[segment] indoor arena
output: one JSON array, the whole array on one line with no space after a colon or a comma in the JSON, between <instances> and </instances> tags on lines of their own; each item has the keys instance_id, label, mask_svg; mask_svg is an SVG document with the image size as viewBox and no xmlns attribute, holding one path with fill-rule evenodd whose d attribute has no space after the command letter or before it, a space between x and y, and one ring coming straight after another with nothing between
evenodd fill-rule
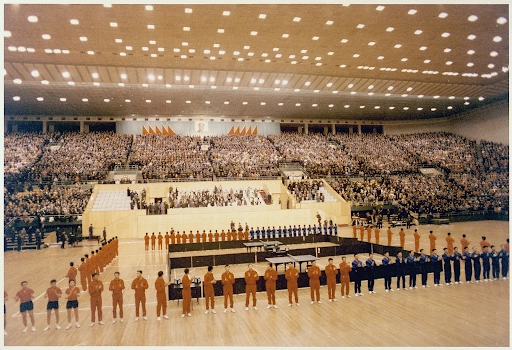
<instances>
[{"instance_id":1,"label":"indoor arena","mask_svg":"<svg viewBox=\"0 0 512 350\"><path fill-rule=\"evenodd\" d=\"M4 4L4 346L347 347L510 347L509 229L509 5L347 4L108 4Z\"/></svg>"}]
</instances>

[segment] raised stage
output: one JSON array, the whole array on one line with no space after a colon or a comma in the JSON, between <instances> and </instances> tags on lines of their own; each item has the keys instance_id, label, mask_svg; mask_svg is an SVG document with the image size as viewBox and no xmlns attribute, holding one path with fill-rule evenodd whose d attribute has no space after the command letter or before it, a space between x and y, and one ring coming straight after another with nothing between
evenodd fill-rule
<instances>
[{"instance_id":1,"label":"raised stage","mask_svg":"<svg viewBox=\"0 0 512 350\"><path fill-rule=\"evenodd\" d=\"M330 220L339 225L350 224L350 204L341 198L328 184L324 182L324 188L335 198L334 202L297 203L280 180L248 180L246 181L220 181L176 182L121 185L96 185L90 200L83 215L83 227L88 227L92 224L95 232L101 232L105 226L107 233L112 232L120 238L142 238L147 231L149 234L174 230L182 232L209 230L229 230L231 221L243 226L247 223L249 227L303 225L312 225L317 223L316 214L320 213L322 220ZM170 185L175 190L191 190L210 189L220 186L225 189L263 188L266 194L271 196L273 202L268 205L253 205L191 208L177 208L169 209L166 215L146 215L146 210L118 210L106 208L100 212L91 210L100 191L117 191L129 189L139 191L146 189L148 204L160 199L165 201L168 195Z\"/></svg>"}]
</instances>

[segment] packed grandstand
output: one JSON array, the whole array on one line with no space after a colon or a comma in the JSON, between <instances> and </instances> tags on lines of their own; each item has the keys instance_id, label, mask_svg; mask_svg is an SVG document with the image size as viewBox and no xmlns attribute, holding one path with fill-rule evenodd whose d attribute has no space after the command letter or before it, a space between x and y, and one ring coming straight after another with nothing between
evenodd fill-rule
<instances>
[{"instance_id":1,"label":"packed grandstand","mask_svg":"<svg viewBox=\"0 0 512 350\"><path fill-rule=\"evenodd\" d=\"M369 134L339 134L335 135L286 133L266 137L253 135L248 136L232 135L200 138L175 135L121 135L110 132L93 132L89 133L18 133L4 135L4 171L5 177L4 198L6 219L20 216L82 214L92 191L79 185L92 181L102 181L116 165L134 165L142 174L141 182L186 179L211 180L215 177L256 178L282 175L279 170L280 163L299 162L309 179L323 179L346 200L356 204L396 203L413 213L426 215L478 211L509 212L509 145L484 141L478 142L450 133L426 133L395 135ZM418 170L422 167L436 167L437 175L426 176ZM295 193L298 200L314 199L309 188L301 194ZM200 148L205 141L208 145L208 151ZM318 193L317 184L312 194ZM62 187L63 182L73 186Z\"/></svg>"}]
</instances>

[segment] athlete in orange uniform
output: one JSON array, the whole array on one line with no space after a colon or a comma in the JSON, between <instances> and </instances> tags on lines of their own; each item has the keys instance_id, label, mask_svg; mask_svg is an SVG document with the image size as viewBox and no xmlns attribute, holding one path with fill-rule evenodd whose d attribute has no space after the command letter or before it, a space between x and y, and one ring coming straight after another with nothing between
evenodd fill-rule
<instances>
[{"instance_id":1,"label":"athlete in orange uniform","mask_svg":"<svg viewBox=\"0 0 512 350\"><path fill-rule=\"evenodd\" d=\"M391 246L392 237L393 233L391 230L391 226L390 228L389 226L387 232L388 244L386 245Z\"/></svg>"},{"instance_id":2,"label":"athlete in orange uniform","mask_svg":"<svg viewBox=\"0 0 512 350\"><path fill-rule=\"evenodd\" d=\"M76 276L78 272L78 271L74 266L74 262L70 262L70 267L65 277L69 278L67 279L69 280L74 279L72 280L76 280Z\"/></svg>"},{"instance_id":3,"label":"athlete in orange uniform","mask_svg":"<svg viewBox=\"0 0 512 350\"><path fill-rule=\"evenodd\" d=\"M188 241L189 243L193 243L194 236L192 232L191 230L188 236Z\"/></svg>"},{"instance_id":4,"label":"athlete in orange uniform","mask_svg":"<svg viewBox=\"0 0 512 350\"><path fill-rule=\"evenodd\" d=\"M417 252L419 252L419 248L420 242L419 242L421 235L421 234L417 232L417 229L415 229L414 232L415 249L414 251Z\"/></svg>"},{"instance_id":5,"label":"athlete in orange uniform","mask_svg":"<svg viewBox=\"0 0 512 350\"><path fill-rule=\"evenodd\" d=\"M215 242L218 242L219 240L219 232L218 234L217 229L214 234L214 238Z\"/></svg>"},{"instance_id":6,"label":"athlete in orange uniform","mask_svg":"<svg viewBox=\"0 0 512 350\"><path fill-rule=\"evenodd\" d=\"M85 266L85 270L87 281L87 286L92 280L92 273L94 272L92 267L91 260L88 254L85 254L84 256L86 265ZM86 291L86 289L83 290Z\"/></svg>"},{"instance_id":7,"label":"athlete in orange uniform","mask_svg":"<svg viewBox=\"0 0 512 350\"><path fill-rule=\"evenodd\" d=\"M360 234L360 241L363 241L364 237L364 226L360 226L359 228Z\"/></svg>"},{"instance_id":8,"label":"athlete in orange uniform","mask_svg":"<svg viewBox=\"0 0 512 350\"><path fill-rule=\"evenodd\" d=\"M102 299L101 294L104 289L102 281L98 279L98 274L94 273L92 275L92 280L88 287L88 289L90 296L91 318L91 327L95 325L95 315L97 310L99 324L103 326L102 317Z\"/></svg>"},{"instance_id":9,"label":"athlete in orange uniform","mask_svg":"<svg viewBox=\"0 0 512 350\"><path fill-rule=\"evenodd\" d=\"M202 242L206 242L207 238L207 236L205 230L203 230L203 232L201 236L201 240Z\"/></svg>"},{"instance_id":10,"label":"athlete in orange uniform","mask_svg":"<svg viewBox=\"0 0 512 350\"><path fill-rule=\"evenodd\" d=\"M453 254L454 246L455 239L452 237L450 232L448 232L447 235L446 239L448 252L449 255Z\"/></svg>"},{"instance_id":11,"label":"athlete in orange uniform","mask_svg":"<svg viewBox=\"0 0 512 350\"><path fill-rule=\"evenodd\" d=\"M147 321L146 312L146 299L145 290L149 287L146 279L142 275L142 271L138 269L137 273L137 277L133 281L131 287L135 292L135 299L136 315L135 322L139 321L139 304L143 305L142 306L143 319Z\"/></svg>"},{"instance_id":12,"label":"athlete in orange uniform","mask_svg":"<svg viewBox=\"0 0 512 350\"><path fill-rule=\"evenodd\" d=\"M211 231L212 230L210 230L207 236L208 236L208 242L212 242L213 240L213 235Z\"/></svg>"},{"instance_id":13,"label":"athlete in orange uniform","mask_svg":"<svg viewBox=\"0 0 512 350\"><path fill-rule=\"evenodd\" d=\"M492 245L486 240L486 236L482 236L482 241L479 243L481 247L482 251L483 251L485 246L489 247Z\"/></svg>"},{"instance_id":14,"label":"athlete in orange uniform","mask_svg":"<svg viewBox=\"0 0 512 350\"><path fill-rule=\"evenodd\" d=\"M150 238L151 238L151 249L154 250L155 250L156 244L156 237L154 232L153 232Z\"/></svg>"},{"instance_id":15,"label":"athlete in orange uniform","mask_svg":"<svg viewBox=\"0 0 512 350\"><path fill-rule=\"evenodd\" d=\"M277 276L277 271L273 268L272 263L269 263L264 276L266 292L267 292L268 304L267 309L272 307L277 308L275 300L275 296Z\"/></svg>"},{"instance_id":16,"label":"athlete in orange uniform","mask_svg":"<svg viewBox=\"0 0 512 350\"><path fill-rule=\"evenodd\" d=\"M65 292L67 301L66 305L68 321L68 325L65 330L71 329L72 324L71 322L72 314L71 310L74 309L75 319L75 324L77 328L80 328L79 322L78 303L78 297L80 294L80 289L76 285L74 280L69 280L69 286Z\"/></svg>"},{"instance_id":17,"label":"athlete in orange uniform","mask_svg":"<svg viewBox=\"0 0 512 350\"><path fill-rule=\"evenodd\" d=\"M47 311L47 327L42 331L48 331L51 327L51 315L52 309L55 310L56 324L56 329L60 329L59 320L59 305L58 300L62 295L62 290L57 286L57 282L54 278L51 282L51 286L46 291L44 298L48 298Z\"/></svg>"},{"instance_id":18,"label":"athlete in orange uniform","mask_svg":"<svg viewBox=\"0 0 512 350\"><path fill-rule=\"evenodd\" d=\"M246 301L245 306L248 311L250 295L252 294L253 298L253 309L257 311L256 302L257 304L256 293L256 282L258 281L259 277L257 272L253 269L253 265L249 264L248 266L249 270L245 272L245 276L244 277L246 284Z\"/></svg>"},{"instance_id":19,"label":"athlete in orange uniform","mask_svg":"<svg viewBox=\"0 0 512 350\"><path fill-rule=\"evenodd\" d=\"M171 229L171 232L170 237L171 243L172 245L176 244L176 235L173 229Z\"/></svg>"},{"instance_id":20,"label":"athlete in orange uniform","mask_svg":"<svg viewBox=\"0 0 512 350\"><path fill-rule=\"evenodd\" d=\"M371 235L372 231L371 230L371 226L369 225L366 230L367 232L368 242L372 241L371 240Z\"/></svg>"},{"instance_id":21,"label":"athlete in orange uniform","mask_svg":"<svg viewBox=\"0 0 512 350\"><path fill-rule=\"evenodd\" d=\"M233 307L234 302L233 301L233 285L235 281L234 275L233 273L229 271L229 265L225 265L225 272L222 274L221 279L223 285L224 303L224 313L227 313L228 299L229 296L231 312L235 312L234 308Z\"/></svg>"},{"instance_id":22,"label":"athlete in orange uniform","mask_svg":"<svg viewBox=\"0 0 512 350\"><path fill-rule=\"evenodd\" d=\"M405 233L403 229L404 228L402 228L399 233L400 239L400 245L402 248L403 250L405 243Z\"/></svg>"},{"instance_id":23,"label":"athlete in orange uniform","mask_svg":"<svg viewBox=\"0 0 512 350\"><path fill-rule=\"evenodd\" d=\"M221 241L225 241L226 236L226 232L225 234L224 230L222 230L220 235L221 239Z\"/></svg>"},{"instance_id":24,"label":"athlete in orange uniform","mask_svg":"<svg viewBox=\"0 0 512 350\"><path fill-rule=\"evenodd\" d=\"M338 273L338 271L336 267L333 263L333 259L329 257L328 261L328 265L325 268L325 273L327 278L327 282L328 298L329 302L334 301L336 301L335 297L336 283L336 276Z\"/></svg>"},{"instance_id":25,"label":"athlete in orange uniform","mask_svg":"<svg viewBox=\"0 0 512 350\"><path fill-rule=\"evenodd\" d=\"M460 239L462 250L466 247L470 247L469 246L471 242L472 241L467 240L466 235L467 234L463 234L461 240Z\"/></svg>"},{"instance_id":26,"label":"athlete in orange uniform","mask_svg":"<svg viewBox=\"0 0 512 350\"><path fill-rule=\"evenodd\" d=\"M356 240L357 236L357 230L358 228L356 224L352 226L353 228L353 238L355 238Z\"/></svg>"},{"instance_id":27,"label":"athlete in orange uniform","mask_svg":"<svg viewBox=\"0 0 512 350\"><path fill-rule=\"evenodd\" d=\"M199 231L198 229L195 236L196 242L196 243L200 243L201 241L201 233L200 235Z\"/></svg>"},{"instance_id":28,"label":"athlete in orange uniform","mask_svg":"<svg viewBox=\"0 0 512 350\"><path fill-rule=\"evenodd\" d=\"M159 232L157 237L158 241L158 249L161 250L162 250L163 237L161 233L162 232Z\"/></svg>"},{"instance_id":29,"label":"athlete in orange uniform","mask_svg":"<svg viewBox=\"0 0 512 350\"><path fill-rule=\"evenodd\" d=\"M167 251L169 246L170 240L170 235L168 233L167 231L164 237L165 241L165 250Z\"/></svg>"},{"instance_id":30,"label":"athlete in orange uniform","mask_svg":"<svg viewBox=\"0 0 512 350\"><path fill-rule=\"evenodd\" d=\"M85 259L83 256L81 259L81 263L78 269L78 270L80 273L80 278L81 284L83 291L86 291L87 289L87 273L88 273L86 269L87 268L86 264Z\"/></svg>"},{"instance_id":31,"label":"athlete in orange uniform","mask_svg":"<svg viewBox=\"0 0 512 350\"><path fill-rule=\"evenodd\" d=\"M99 274L99 270L97 266L97 262L95 252L93 251L91 251L91 255L88 262L89 272L91 273L91 277L93 272L94 273ZM91 279L92 281L92 276ZM89 280L88 283L90 282Z\"/></svg>"},{"instance_id":32,"label":"athlete in orange uniform","mask_svg":"<svg viewBox=\"0 0 512 350\"><path fill-rule=\"evenodd\" d=\"M294 293L296 306L300 306L298 302L298 282L299 275L298 270L294 267L292 263L288 263L288 267L285 273L285 278L287 281L287 285L289 300L289 305L287 306L292 306L292 293L293 295Z\"/></svg>"},{"instance_id":33,"label":"athlete in orange uniform","mask_svg":"<svg viewBox=\"0 0 512 350\"><path fill-rule=\"evenodd\" d=\"M432 252L436 247L436 243L437 235L436 237L431 230L430 233L428 237L430 242L430 252Z\"/></svg>"},{"instance_id":34,"label":"athlete in orange uniform","mask_svg":"<svg viewBox=\"0 0 512 350\"><path fill-rule=\"evenodd\" d=\"M320 298L320 280L319 280L321 273L320 268L316 265L316 261L312 261L312 262L311 266L309 266L307 274L308 274L310 287L311 303L312 304L314 304L315 300L315 293L316 295L316 299L317 303L321 303Z\"/></svg>"},{"instance_id":35,"label":"athlete in orange uniform","mask_svg":"<svg viewBox=\"0 0 512 350\"><path fill-rule=\"evenodd\" d=\"M156 295L157 301L156 314L157 312L157 320L159 321L161 320L160 315L161 311L165 320L170 318L166 315L167 305L166 292L166 288L169 284L164 281L163 276L163 271L159 271L158 276L155 282Z\"/></svg>"},{"instance_id":36,"label":"athlete in orange uniform","mask_svg":"<svg viewBox=\"0 0 512 350\"><path fill-rule=\"evenodd\" d=\"M150 239L148 235L148 233L146 233L145 237L144 235L145 250L148 251L149 249L149 243Z\"/></svg>"},{"instance_id":37,"label":"athlete in orange uniform","mask_svg":"<svg viewBox=\"0 0 512 350\"><path fill-rule=\"evenodd\" d=\"M96 260L98 268L98 273L99 275L102 271L103 272L104 263L103 258L104 260L104 254L101 247L97 250L96 251Z\"/></svg>"},{"instance_id":38,"label":"athlete in orange uniform","mask_svg":"<svg viewBox=\"0 0 512 350\"><path fill-rule=\"evenodd\" d=\"M375 240L376 244L379 244L380 234L380 230L376 225L375 230Z\"/></svg>"},{"instance_id":39,"label":"athlete in orange uniform","mask_svg":"<svg viewBox=\"0 0 512 350\"><path fill-rule=\"evenodd\" d=\"M109 287L109 291L112 291L112 299L113 315L113 319L112 323L115 324L117 316L117 306L119 306L119 310L120 322L123 323L123 291L125 288L124 281L120 277L120 273L115 271L114 275L114 279L110 282Z\"/></svg>"},{"instance_id":40,"label":"athlete in orange uniform","mask_svg":"<svg viewBox=\"0 0 512 350\"><path fill-rule=\"evenodd\" d=\"M181 316L182 318L186 315L190 317L192 316L190 311L191 307L191 286L193 277L192 279L188 276L189 270L187 267L184 271L184 275L182 278L182 284L183 288L182 292L183 302L183 312Z\"/></svg>"},{"instance_id":41,"label":"athlete in orange uniform","mask_svg":"<svg viewBox=\"0 0 512 350\"><path fill-rule=\"evenodd\" d=\"M187 236L184 230L181 236L181 243L185 244L186 242L187 244Z\"/></svg>"},{"instance_id":42,"label":"athlete in orange uniform","mask_svg":"<svg viewBox=\"0 0 512 350\"><path fill-rule=\"evenodd\" d=\"M206 309L205 314L209 314L210 305L211 307L211 312L215 314L216 312L214 309L214 285L218 281L216 281L212 272L213 268L213 266L208 266L208 271L204 276L204 292L206 303Z\"/></svg>"},{"instance_id":43,"label":"athlete in orange uniform","mask_svg":"<svg viewBox=\"0 0 512 350\"><path fill-rule=\"evenodd\" d=\"M352 269L351 265L346 263L346 258L344 255L342 258L342 262L339 264L340 268L341 293L343 299L344 297L345 299L345 293L348 298L350 298L349 291L350 282L350 278L349 273Z\"/></svg>"}]
</instances>

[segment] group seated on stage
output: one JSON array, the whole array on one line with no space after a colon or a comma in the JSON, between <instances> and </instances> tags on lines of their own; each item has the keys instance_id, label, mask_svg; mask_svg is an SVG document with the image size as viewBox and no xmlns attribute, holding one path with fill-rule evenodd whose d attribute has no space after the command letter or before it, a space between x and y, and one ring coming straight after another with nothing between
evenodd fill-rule
<instances>
[{"instance_id":1,"label":"group seated on stage","mask_svg":"<svg viewBox=\"0 0 512 350\"><path fill-rule=\"evenodd\" d=\"M169 204L169 208L186 208L209 207L236 206L261 205L271 204L271 196L266 194L263 188L254 188L250 187L242 188L229 188L223 189L220 185L209 189L196 189L178 190L177 187L174 191L171 186L168 196Z\"/></svg>"}]
</instances>

